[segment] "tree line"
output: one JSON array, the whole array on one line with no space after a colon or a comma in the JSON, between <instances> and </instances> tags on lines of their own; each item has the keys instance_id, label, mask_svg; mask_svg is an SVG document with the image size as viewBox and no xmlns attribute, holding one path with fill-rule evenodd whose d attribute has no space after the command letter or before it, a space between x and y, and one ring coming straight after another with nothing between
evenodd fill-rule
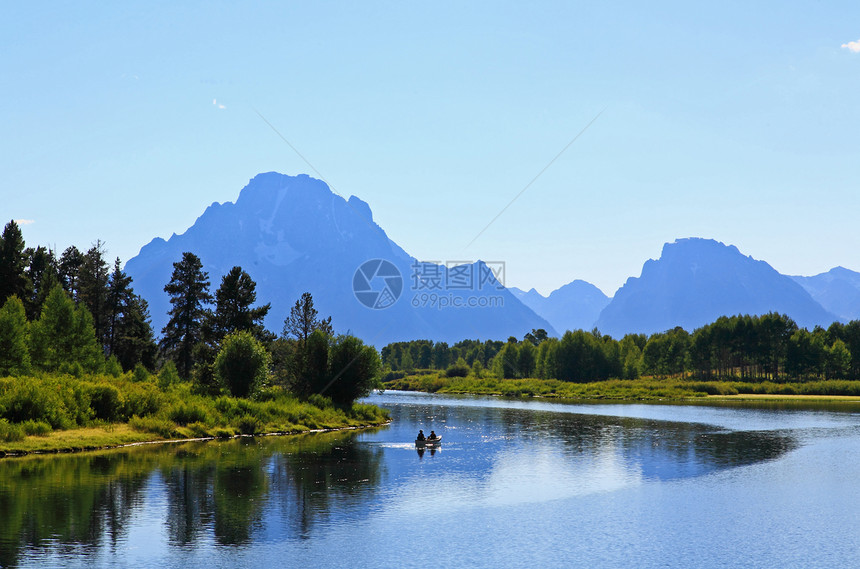
<instances>
[{"instance_id":1,"label":"tree line","mask_svg":"<svg viewBox=\"0 0 860 569\"><path fill-rule=\"evenodd\" d=\"M381 348L382 362L389 375L418 369L443 370L448 376L487 375L505 379L536 378L578 382L600 381L610 379L635 379L642 376L667 377L694 377L702 380L785 381L806 381L822 379L860 380L860 321L836 322L826 329L817 327L811 331L800 327L787 315L770 313L761 316L741 315L720 318L690 333L681 327L655 334L629 334L618 340L594 330L567 331L561 338L549 338L545 330L533 330L521 340L511 336L506 342L467 340L452 345L426 340L393 343Z\"/></svg>"},{"instance_id":2,"label":"tree line","mask_svg":"<svg viewBox=\"0 0 860 569\"><path fill-rule=\"evenodd\" d=\"M346 404L368 393L378 379L380 364L378 352L355 337L335 334L330 319L319 317L310 292L302 295L285 319L280 337L265 328L263 321L271 309L271 304L256 306L256 282L239 266L233 267L222 279L219 288L211 295L209 277L197 255L186 251L174 265L171 278L164 288L170 299L169 319L156 343L147 302L133 291L132 281L116 258L110 270L103 243L98 241L84 253L72 245L58 259L54 251L43 247L26 248L19 226L13 220L5 226L0 242L0 376L39 372L79 374L104 372L115 376L140 366L148 370L168 370L161 375L191 382L197 392L215 395L224 391L243 398L270 387L285 388L307 399L318 394Z\"/></svg>"}]
</instances>

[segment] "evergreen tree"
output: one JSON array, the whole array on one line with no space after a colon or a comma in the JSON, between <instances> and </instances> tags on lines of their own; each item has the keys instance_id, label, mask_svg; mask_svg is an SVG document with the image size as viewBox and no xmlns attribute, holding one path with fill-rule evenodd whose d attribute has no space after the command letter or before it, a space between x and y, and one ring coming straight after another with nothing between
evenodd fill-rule
<instances>
[{"instance_id":1,"label":"evergreen tree","mask_svg":"<svg viewBox=\"0 0 860 569\"><path fill-rule=\"evenodd\" d=\"M268 313L271 307L270 303L257 307L252 307L256 300L256 284L247 273L238 266L234 266L222 279L221 284L215 294L215 301L216 307L208 322L209 334L215 344L219 344L225 336L235 331L248 331L259 341L267 343L274 339L273 335L264 328L263 320Z\"/></svg>"},{"instance_id":2,"label":"evergreen tree","mask_svg":"<svg viewBox=\"0 0 860 569\"><path fill-rule=\"evenodd\" d=\"M161 350L176 363L181 377L188 379L194 362L192 352L196 344L201 341L202 322L206 314L206 305L212 302L212 297L209 291L209 283L208 274L202 270L202 264L199 258L191 252L184 252L181 260L173 264L174 269L170 281L163 289L170 295L171 309L168 314L170 318L162 331Z\"/></svg>"},{"instance_id":3,"label":"evergreen tree","mask_svg":"<svg viewBox=\"0 0 860 569\"><path fill-rule=\"evenodd\" d=\"M28 372L30 367L30 359L28 346L29 338L29 324L27 320L23 303L17 296L10 296L0 309L0 377L11 375L20 375Z\"/></svg>"},{"instance_id":4,"label":"evergreen tree","mask_svg":"<svg viewBox=\"0 0 860 569\"><path fill-rule=\"evenodd\" d=\"M99 240L91 247L83 257L78 276L78 302L83 303L92 315L95 332L100 344L106 347L109 325L108 297L109 293L109 268L105 258L104 244Z\"/></svg>"},{"instance_id":5,"label":"evergreen tree","mask_svg":"<svg viewBox=\"0 0 860 569\"><path fill-rule=\"evenodd\" d=\"M118 359L123 369L127 371L133 369L136 365L141 364L150 370L154 369L157 352L157 345L154 338L147 301L140 296L131 294L124 303L122 311L113 328L113 346L111 354Z\"/></svg>"},{"instance_id":6,"label":"evergreen tree","mask_svg":"<svg viewBox=\"0 0 860 569\"><path fill-rule=\"evenodd\" d=\"M71 297L76 302L78 301L79 287L79 273L84 261L84 255L74 246L69 246L62 254L59 261L59 274L60 282L63 288Z\"/></svg>"},{"instance_id":7,"label":"evergreen tree","mask_svg":"<svg viewBox=\"0 0 860 569\"><path fill-rule=\"evenodd\" d=\"M107 353L113 355L116 350L119 322L134 296L131 286L132 279L122 271L118 256L114 263L114 268L109 278L106 299L107 331L105 341Z\"/></svg>"},{"instance_id":8,"label":"evergreen tree","mask_svg":"<svg viewBox=\"0 0 860 569\"><path fill-rule=\"evenodd\" d=\"M333 332L331 322L331 317L324 319L318 319L318 312L314 307L312 295L308 292L305 292L292 309L289 316L285 319L283 332L284 336L296 338L300 343L304 343L315 330L320 330L330 336Z\"/></svg>"},{"instance_id":9,"label":"evergreen tree","mask_svg":"<svg viewBox=\"0 0 860 569\"><path fill-rule=\"evenodd\" d=\"M25 270L27 263L27 258L25 254L25 243L20 229L15 221L11 220L6 225L0 238L0 304L14 294L21 299L28 299L29 285Z\"/></svg>"},{"instance_id":10,"label":"evergreen tree","mask_svg":"<svg viewBox=\"0 0 860 569\"><path fill-rule=\"evenodd\" d=\"M31 357L33 365L45 371L63 370L78 365L85 371L93 373L100 371L104 364L104 356L96 339L91 316L84 306L76 306L66 293L60 286L56 286L49 294L46 300L40 318L31 325Z\"/></svg>"},{"instance_id":11,"label":"evergreen tree","mask_svg":"<svg viewBox=\"0 0 860 569\"><path fill-rule=\"evenodd\" d=\"M27 249L29 262L28 277L31 285L28 298L24 301L28 318L33 321L40 315L42 306L50 291L59 283L58 262L53 251L40 246L35 249Z\"/></svg>"}]
</instances>

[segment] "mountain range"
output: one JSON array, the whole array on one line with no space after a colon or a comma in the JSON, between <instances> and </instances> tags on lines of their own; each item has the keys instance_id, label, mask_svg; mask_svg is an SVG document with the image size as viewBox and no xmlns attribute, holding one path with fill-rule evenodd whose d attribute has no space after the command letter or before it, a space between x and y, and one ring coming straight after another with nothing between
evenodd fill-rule
<instances>
[{"instance_id":1,"label":"mountain range","mask_svg":"<svg viewBox=\"0 0 860 569\"><path fill-rule=\"evenodd\" d=\"M270 172L253 177L234 202L212 203L186 232L152 240L125 266L137 292L149 301L154 329L159 332L166 322L170 302L163 288L185 250L197 254L209 275L213 293L231 267L239 265L256 281L259 302L272 304L265 326L279 333L292 305L306 291L311 292L320 315L331 316L336 332L350 332L377 346L414 339L454 342L467 338L488 339L520 338L532 329L545 328L551 336L569 329L597 329L618 338L629 332L653 333L679 326L692 330L723 315L782 312L806 328L860 318L860 274L840 267L814 277L784 276L764 262L743 254L735 247L709 239L689 238L666 244L659 259L646 261L639 277L630 277L611 299L592 284L577 279L544 297L535 291L503 287L503 268L479 261L454 267L420 262L390 239L374 219L369 205L353 195L347 200L332 192L324 182L305 175L291 176Z\"/></svg>"},{"instance_id":2,"label":"mountain range","mask_svg":"<svg viewBox=\"0 0 860 569\"><path fill-rule=\"evenodd\" d=\"M347 200L332 192L324 182L305 175L289 176L272 172L256 175L240 193L235 203L212 203L185 233L151 240L124 268L133 279L135 290L149 301L154 329L159 332L166 323L170 303L163 287L170 280L174 264L186 250L198 256L209 276L213 293L223 276L234 266L241 266L256 282L259 303L271 302L272 307L264 324L270 329L280 333L284 319L303 292L310 292L321 315L331 316L335 332L351 333L376 346L420 338L452 342L468 338L488 339L522 335L534 328L544 328L554 334L554 328L502 286L500 270L479 261L454 267L419 262L386 236L385 231L375 223L369 205L353 195Z\"/></svg>"}]
</instances>

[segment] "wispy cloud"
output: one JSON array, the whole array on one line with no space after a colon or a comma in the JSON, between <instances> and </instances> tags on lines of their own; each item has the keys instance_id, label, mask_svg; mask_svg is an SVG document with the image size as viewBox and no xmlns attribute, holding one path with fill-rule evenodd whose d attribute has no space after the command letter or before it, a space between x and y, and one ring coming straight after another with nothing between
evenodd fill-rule
<instances>
[{"instance_id":1,"label":"wispy cloud","mask_svg":"<svg viewBox=\"0 0 860 569\"><path fill-rule=\"evenodd\" d=\"M213 100L212 104L218 108L219 109L226 109L226 106L217 102L217 99L213 99Z\"/></svg>"},{"instance_id":2,"label":"wispy cloud","mask_svg":"<svg viewBox=\"0 0 860 569\"><path fill-rule=\"evenodd\" d=\"M17 225L26 225L33 224L35 220L29 219L18 219L14 220Z\"/></svg>"},{"instance_id":3,"label":"wispy cloud","mask_svg":"<svg viewBox=\"0 0 860 569\"><path fill-rule=\"evenodd\" d=\"M841 45L842 48L847 49L853 53L860 53L860 38L856 41L852 41L845 43Z\"/></svg>"}]
</instances>

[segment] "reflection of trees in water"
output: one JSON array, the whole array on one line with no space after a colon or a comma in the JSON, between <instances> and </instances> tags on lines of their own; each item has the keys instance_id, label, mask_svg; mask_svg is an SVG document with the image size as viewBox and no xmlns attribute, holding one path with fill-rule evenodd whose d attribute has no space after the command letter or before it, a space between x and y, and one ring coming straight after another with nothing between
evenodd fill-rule
<instances>
[{"instance_id":1,"label":"reflection of trees in water","mask_svg":"<svg viewBox=\"0 0 860 569\"><path fill-rule=\"evenodd\" d=\"M114 545L127 533L129 517L144 507L144 489L150 480L162 483L166 499L166 526L170 544L190 546L209 533L222 545L248 543L258 528L281 534L279 538L307 536L317 520L330 518L335 510L361 505L380 483L382 463L381 451L354 444L354 433L323 433L299 437L274 437L117 450L107 453L0 461L0 567L15 567L24 548L51 550L62 554ZM264 527L271 513L290 523L276 527Z\"/></svg>"},{"instance_id":2,"label":"reflection of trees in water","mask_svg":"<svg viewBox=\"0 0 860 569\"><path fill-rule=\"evenodd\" d=\"M566 455L576 459L607 452L623 454L624 460L639 463L643 475L663 479L682 478L703 475L717 470L751 464L777 458L796 447L796 441L788 434L776 431L729 431L703 424L642 419L503 409L500 414L507 436L536 440L556 439L562 443L561 448Z\"/></svg>"},{"instance_id":3,"label":"reflection of trees in water","mask_svg":"<svg viewBox=\"0 0 860 569\"><path fill-rule=\"evenodd\" d=\"M29 458L10 460L0 462L0 525L0 567L16 566L22 548L41 548L56 544L63 550L95 548L106 542L114 545L124 532L134 507L140 504L142 491L151 468L151 460L141 461L134 457L127 457L127 461L117 460L107 455L81 455L57 458Z\"/></svg>"},{"instance_id":4,"label":"reflection of trees in water","mask_svg":"<svg viewBox=\"0 0 860 569\"><path fill-rule=\"evenodd\" d=\"M315 522L328 520L335 512L341 515L353 515L349 512L368 501L379 485L383 468L382 450L355 444L353 438L340 438L331 441L307 439L296 452L279 454L274 461L271 477L273 492L273 502L285 526L292 529L287 533L307 539Z\"/></svg>"}]
</instances>

